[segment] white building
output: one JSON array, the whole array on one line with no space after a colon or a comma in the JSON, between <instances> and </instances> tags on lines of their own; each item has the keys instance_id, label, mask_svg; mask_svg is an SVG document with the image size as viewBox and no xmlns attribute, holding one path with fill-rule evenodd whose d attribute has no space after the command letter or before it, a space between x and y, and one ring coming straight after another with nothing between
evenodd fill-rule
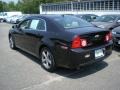
<instances>
[{"instance_id":1,"label":"white building","mask_svg":"<svg viewBox=\"0 0 120 90\"><path fill-rule=\"evenodd\" d=\"M81 0L83 1L79 0L77 1L79 2L65 2L53 3L41 4L40 7L40 14L94 14L98 15L109 14L120 14L120 0Z\"/></svg>"}]
</instances>

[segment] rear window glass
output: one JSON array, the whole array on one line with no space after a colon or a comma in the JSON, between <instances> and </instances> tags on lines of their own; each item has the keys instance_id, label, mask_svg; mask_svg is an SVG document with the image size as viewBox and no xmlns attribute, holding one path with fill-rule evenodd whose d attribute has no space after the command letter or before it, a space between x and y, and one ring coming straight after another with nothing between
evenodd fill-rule
<instances>
[{"instance_id":1,"label":"rear window glass","mask_svg":"<svg viewBox=\"0 0 120 90\"><path fill-rule=\"evenodd\" d=\"M59 17L54 17L54 21L55 21L62 25L63 27L67 29L72 28L77 28L81 27L92 26L92 24L77 17L68 15L64 15Z\"/></svg>"}]
</instances>

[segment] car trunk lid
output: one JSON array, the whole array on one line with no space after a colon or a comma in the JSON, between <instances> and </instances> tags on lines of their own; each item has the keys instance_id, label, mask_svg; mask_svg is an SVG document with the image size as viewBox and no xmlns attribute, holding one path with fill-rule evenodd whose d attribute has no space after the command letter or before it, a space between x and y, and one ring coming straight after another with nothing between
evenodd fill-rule
<instances>
[{"instance_id":1,"label":"car trunk lid","mask_svg":"<svg viewBox=\"0 0 120 90\"><path fill-rule=\"evenodd\" d=\"M103 45L108 42L105 41L105 37L109 32L109 31L94 27L84 27L84 28L70 29L69 28L69 32L71 32L78 36L80 36L82 38L87 40L87 46L83 48L90 47L91 47Z\"/></svg>"}]
</instances>

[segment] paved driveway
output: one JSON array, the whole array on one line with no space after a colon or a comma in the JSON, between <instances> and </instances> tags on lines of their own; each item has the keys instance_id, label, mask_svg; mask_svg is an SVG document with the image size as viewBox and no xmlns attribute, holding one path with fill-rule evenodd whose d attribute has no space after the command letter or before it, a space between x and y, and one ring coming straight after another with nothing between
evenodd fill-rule
<instances>
[{"instance_id":1,"label":"paved driveway","mask_svg":"<svg viewBox=\"0 0 120 90\"><path fill-rule=\"evenodd\" d=\"M82 68L79 70L71 70L60 68L55 72L54 73L50 73L41 68L40 63L39 65L39 60L32 56L20 50L12 50L9 48L8 37L8 32L11 26L11 25L3 23L0 23L0 90L83 90L81 89L88 90L120 90L120 50L118 50L118 48L115 50L113 50L113 54L108 58L104 60L104 61L100 63L94 64L90 66Z\"/></svg>"}]
</instances>

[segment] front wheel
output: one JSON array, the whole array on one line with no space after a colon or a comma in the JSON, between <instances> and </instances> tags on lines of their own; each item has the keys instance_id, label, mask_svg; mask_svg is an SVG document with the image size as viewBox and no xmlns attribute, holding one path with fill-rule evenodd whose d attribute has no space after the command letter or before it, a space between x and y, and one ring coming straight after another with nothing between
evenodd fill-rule
<instances>
[{"instance_id":1,"label":"front wheel","mask_svg":"<svg viewBox=\"0 0 120 90\"><path fill-rule=\"evenodd\" d=\"M15 43L12 36L10 36L9 39L9 44L11 49L16 49Z\"/></svg>"},{"instance_id":2,"label":"front wheel","mask_svg":"<svg viewBox=\"0 0 120 90\"><path fill-rule=\"evenodd\" d=\"M47 48L43 48L41 51L40 55L41 63L42 67L47 70L47 71L52 72L56 69L54 58L54 57L51 51Z\"/></svg>"}]
</instances>

